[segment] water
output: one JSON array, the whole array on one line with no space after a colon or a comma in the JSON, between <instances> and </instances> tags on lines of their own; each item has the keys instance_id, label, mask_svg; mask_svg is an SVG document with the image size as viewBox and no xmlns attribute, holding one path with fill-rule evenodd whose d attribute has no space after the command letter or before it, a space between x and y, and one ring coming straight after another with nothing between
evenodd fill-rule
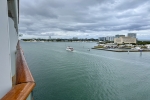
<instances>
[{"instance_id":1,"label":"water","mask_svg":"<svg viewBox=\"0 0 150 100\"><path fill-rule=\"evenodd\" d=\"M36 82L36 86L34 90L33 95L35 100L150 100L150 61L150 52L143 52L142 55L138 52L130 52L128 55L128 52L112 52L108 51L94 50L88 51L88 49L98 44L94 43L75 43L63 42L59 43L55 42L47 42L43 43L39 42L34 43L28 42L21 42L21 45L24 51L27 62L30 69ZM68 45L74 47L75 51L71 52L65 50Z\"/></svg>"}]
</instances>

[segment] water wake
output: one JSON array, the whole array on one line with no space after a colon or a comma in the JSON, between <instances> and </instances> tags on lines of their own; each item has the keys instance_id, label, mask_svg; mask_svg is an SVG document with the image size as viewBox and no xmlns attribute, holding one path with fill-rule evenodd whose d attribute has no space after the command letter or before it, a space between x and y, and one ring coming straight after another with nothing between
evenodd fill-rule
<instances>
[{"instance_id":1,"label":"water wake","mask_svg":"<svg viewBox=\"0 0 150 100\"><path fill-rule=\"evenodd\" d=\"M129 63L138 65L142 65L146 66L150 64L144 62L142 62L144 63L133 60L128 60L120 59L112 57L111 57L100 55L88 53L85 52L75 51L77 53L87 55L99 57L107 59L121 61L127 63Z\"/></svg>"}]
</instances>

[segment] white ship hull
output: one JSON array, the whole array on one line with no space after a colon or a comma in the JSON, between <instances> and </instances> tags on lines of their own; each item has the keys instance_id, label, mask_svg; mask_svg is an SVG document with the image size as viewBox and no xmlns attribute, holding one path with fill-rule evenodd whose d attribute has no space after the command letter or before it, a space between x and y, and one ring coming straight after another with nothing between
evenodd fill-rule
<instances>
[{"instance_id":1,"label":"white ship hull","mask_svg":"<svg viewBox=\"0 0 150 100\"><path fill-rule=\"evenodd\" d=\"M74 51L70 49L69 49L65 49L68 51Z\"/></svg>"},{"instance_id":2,"label":"white ship hull","mask_svg":"<svg viewBox=\"0 0 150 100\"><path fill-rule=\"evenodd\" d=\"M67 51L73 51L74 49L73 48L69 46L69 47L66 48Z\"/></svg>"}]
</instances>

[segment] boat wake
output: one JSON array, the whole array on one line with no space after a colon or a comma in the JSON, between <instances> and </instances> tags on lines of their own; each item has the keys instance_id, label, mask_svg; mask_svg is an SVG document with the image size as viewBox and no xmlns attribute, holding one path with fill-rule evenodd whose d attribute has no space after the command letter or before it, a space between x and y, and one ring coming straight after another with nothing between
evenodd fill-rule
<instances>
[{"instance_id":1,"label":"boat wake","mask_svg":"<svg viewBox=\"0 0 150 100\"><path fill-rule=\"evenodd\" d=\"M143 65L146 66L150 64L144 62L142 62L144 63L133 60L128 60L120 59L112 57L108 57L101 55L93 54L84 52L76 51L76 53L78 53L86 55L94 56L103 58L113 60L121 61L127 63L139 65Z\"/></svg>"}]
</instances>

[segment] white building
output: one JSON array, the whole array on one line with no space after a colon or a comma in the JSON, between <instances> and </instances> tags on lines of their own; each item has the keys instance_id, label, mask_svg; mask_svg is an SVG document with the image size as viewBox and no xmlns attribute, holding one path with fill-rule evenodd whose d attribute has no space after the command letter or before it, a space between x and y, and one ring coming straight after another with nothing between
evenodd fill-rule
<instances>
[{"instance_id":1,"label":"white building","mask_svg":"<svg viewBox=\"0 0 150 100\"><path fill-rule=\"evenodd\" d=\"M106 37L99 37L99 41L106 41Z\"/></svg>"},{"instance_id":2,"label":"white building","mask_svg":"<svg viewBox=\"0 0 150 100\"><path fill-rule=\"evenodd\" d=\"M49 36L49 39L51 39L51 36Z\"/></svg>"},{"instance_id":3,"label":"white building","mask_svg":"<svg viewBox=\"0 0 150 100\"><path fill-rule=\"evenodd\" d=\"M150 49L150 44L146 44L148 45L144 45L149 49Z\"/></svg>"},{"instance_id":4,"label":"white building","mask_svg":"<svg viewBox=\"0 0 150 100\"><path fill-rule=\"evenodd\" d=\"M111 47L112 48L117 47L117 45L113 43L108 43L103 46L105 47Z\"/></svg>"},{"instance_id":5,"label":"white building","mask_svg":"<svg viewBox=\"0 0 150 100\"><path fill-rule=\"evenodd\" d=\"M71 39L75 40L78 40L78 37L74 37Z\"/></svg>"},{"instance_id":6,"label":"white building","mask_svg":"<svg viewBox=\"0 0 150 100\"><path fill-rule=\"evenodd\" d=\"M114 39L114 43L121 44L126 43L130 44L131 43L136 43L136 38L128 37L119 37L121 38L116 38Z\"/></svg>"},{"instance_id":7,"label":"white building","mask_svg":"<svg viewBox=\"0 0 150 100\"><path fill-rule=\"evenodd\" d=\"M114 38L116 37L112 36L107 36L106 39L106 41L114 41Z\"/></svg>"}]
</instances>

